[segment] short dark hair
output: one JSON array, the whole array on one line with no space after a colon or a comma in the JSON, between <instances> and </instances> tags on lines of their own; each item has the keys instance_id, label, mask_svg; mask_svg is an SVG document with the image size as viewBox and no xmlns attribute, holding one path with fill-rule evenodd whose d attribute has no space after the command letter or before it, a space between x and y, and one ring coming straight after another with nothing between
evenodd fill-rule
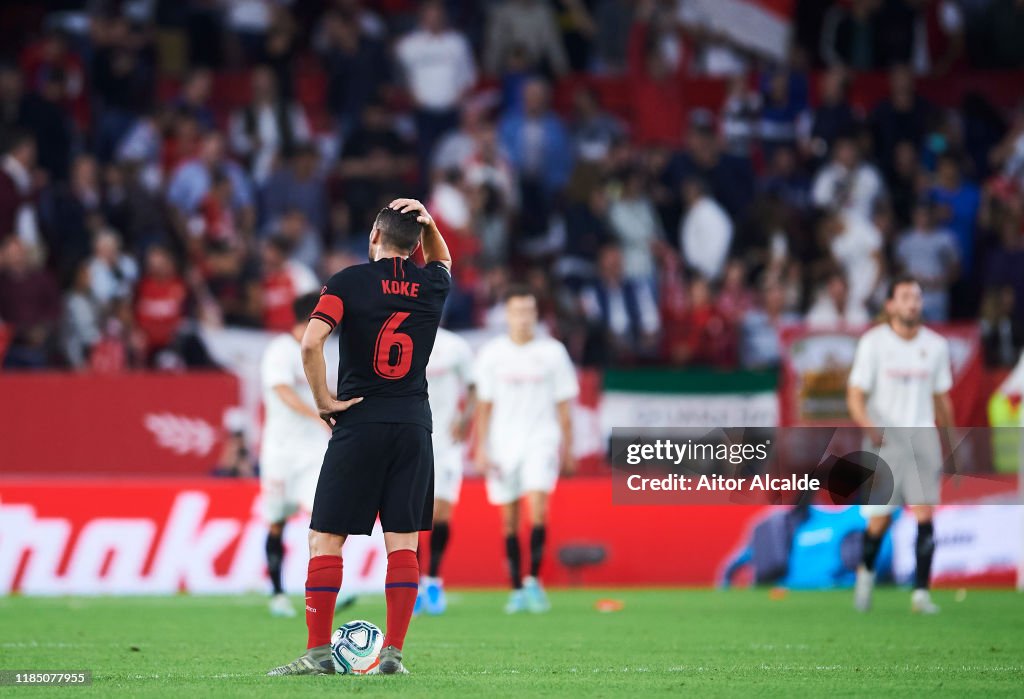
<instances>
[{"instance_id":1,"label":"short dark hair","mask_svg":"<svg viewBox=\"0 0 1024 699\"><path fill-rule=\"evenodd\" d=\"M530 297L537 301L537 296L534 290L526 284L522 283L512 283L506 288L504 295L504 301L507 302L513 298L524 297Z\"/></svg>"},{"instance_id":2,"label":"short dark hair","mask_svg":"<svg viewBox=\"0 0 1024 699\"><path fill-rule=\"evenodd\" d=\"M415 210L404 213L389 207L384 207L378 212L372 227L381 231L381 242L386 247L401 251L412 252L419 241L422 231L422 226L417 220L418 214Z\"/></svg>"},{"instance_id":3,"label":"short dark hair","mask_svg":"<svg viewBox=\"0 0 1024 699\"><path fill-rule=\"evenodd\" d=\"M913 275L905 273L901 273L892 279L889 284L886 296L887 300L892 300L898 287L905 284L920 284L919 280Z\"/></svg>"},{"instance_id":4,"label":"short dark hair","mask_svg":"<svg viewBox=\"0 0 1024 699\"><path fill-rule=\"evenodd\" d=\"M310 292L296 297L292 304L292 308L296 323L302 323L309 319L319 301L320 294L316 292Z\"/></svg>"}]
</instances>

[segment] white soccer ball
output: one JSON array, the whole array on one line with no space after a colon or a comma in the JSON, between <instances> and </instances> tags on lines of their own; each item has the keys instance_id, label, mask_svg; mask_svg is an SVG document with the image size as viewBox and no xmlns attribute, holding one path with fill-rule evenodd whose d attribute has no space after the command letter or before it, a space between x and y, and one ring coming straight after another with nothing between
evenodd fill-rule
<instances>
[{"instance_id":1,"label":"white soccer ball","mask_svg":"<svg viewBox=\"0 0 1024 699\"><path fill-rule=\"evenodd\" d=\"M367 674L377 666L379 653L383 646L384 634L375 624L364 620L353 620L339 627L333 634L331 640L331 655L335 670L339 674L347 674L362 675Z\"/></svg>"}]
</instances>

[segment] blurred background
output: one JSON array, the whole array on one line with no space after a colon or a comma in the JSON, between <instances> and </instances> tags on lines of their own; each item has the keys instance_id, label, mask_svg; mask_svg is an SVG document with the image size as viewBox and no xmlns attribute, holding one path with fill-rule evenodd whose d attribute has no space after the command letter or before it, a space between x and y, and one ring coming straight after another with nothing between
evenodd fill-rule
<instances>
[{"instance_id":1,"label":"blurred background","mask_svg":"<svg viewBox=\"0 0 1024 699\"><path fill-rule=\"evenodd\" d=\"M923 282L926 319L952 342L958 424L1003 427L972 453L971 470L993 476L1017 473L1023 369L1010 376L1024 346L1024 6L1022 0L225 0L10 2L0 5L0 360L0 517L8 518L0 545L18 554L0 573L0 589L118 589L133 582L200 590L259 585L259 538L254 503L260 416L257 363L268 337L291 326L291 302L343 267L365 261L368 229L378 207L397 196L420 196L438 221L457 263L444 323L476 344L501 329L500 298L510 280L524 280L538 293L545 329L565 343L580 368L583 391L575 416L581 475L556 494L555 545L597 542L608 556L593 574L606 583L711 584L761 512L734 508L610 509L605 444L611 426L823 425L846 421L842 393L857 334L880 313L888 279L908 271ZM152 554L143 554L135 572L121 546L153 547L181 516L196 537L223 522L202 584L156 576ZM690 559L652 570L631 532L646 526L690 526L704 516L719 524ZM69 574L71 551L97 516L153 525L94 542L95 579ZM500 559L473 566L470 535L453 543L453 583L495 584L503 577ZM460 517L494 523L472 535L500 537L478 482L469 480ZM1006 584L1020 557L1020 525L1011 541L980 568ZM62 522L68 538L49 569L35 535L45 522ZM938 570L967 570L960 559L943 568L941 522Z\"/></svg>"}]
</instances>

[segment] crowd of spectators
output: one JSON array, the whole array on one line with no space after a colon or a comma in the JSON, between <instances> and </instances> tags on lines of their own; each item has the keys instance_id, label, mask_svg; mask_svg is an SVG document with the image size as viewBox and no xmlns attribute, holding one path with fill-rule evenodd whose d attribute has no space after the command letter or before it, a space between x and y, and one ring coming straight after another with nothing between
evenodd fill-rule
<instances>
[{"instance_id":1,"label":"crowd of spectators","mask_svg":"<svg viewBox=\"0 0 1024 699\"><path fill-rule=\"evenodd\" d=\"M343 267L365 260L367 232L377 210L395 196L420 195L440 224L457 264L445 322L454 330L500 324L497 301L511 279L525 280L537 292L543 319L581 364L601 366L652 363L759 369L778 365L780 328L800 322L816 327L867 324L883 306L887 278L906 270L922 281L927 322L980 321L989 362L1014 364L1024 343L1024 107L1002 109L975 93L954 104L933 103L919 94L919 79L997 68L1024 68L1024 3L1014 0L796 0L787 58L770 60L702 22L703 0L290 1L286 0L53 2L20 36L8 36L0 69L0 352L6 369L210 366L199 332L203 325L287 330L291 301ZM721 80L725 97L717 109L689 108L664 87L689 75ZM629 113L608 108L595 84L617 77L656 102ZM883 71L888 94L866 109L849 99L851 80L862 71ZM226 110L214 90L226 74L249 83L246 102ZM298 72L322 72L322 115L298 94ZM1022 73L1005 72L1006 91L1020 91Z\"/></svg>"}]
</instances>

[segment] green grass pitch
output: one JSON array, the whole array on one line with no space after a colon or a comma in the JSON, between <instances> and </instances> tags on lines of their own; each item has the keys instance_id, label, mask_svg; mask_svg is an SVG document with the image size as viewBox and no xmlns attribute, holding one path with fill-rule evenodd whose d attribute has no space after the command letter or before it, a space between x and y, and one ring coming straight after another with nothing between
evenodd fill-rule
<instances>
[{"instance_id":1,"label":"green grass pitch","mask_svg":"<svg viewBox=\"0 0 1024 699\"><path fill-rule=\"evenodd\" d=\"M907 590L879 590L874 611L864 617L852 611L850 592L794 592L774 600L766 590L580 590L551 592L553 610L545 615L503 615L504 592L452 592L447 615L414 619L406 645L406 661L413 675L402 677L264 677L266 669L295 658L305 648L304 620L269 618L264 597L72 598L0 598L0 670L94 671L91 687L0 689L0 695L87 697L289 697L350 694L361 697L488 697L529 696L605 697L662 695L687 696L988 696L1024 694L1024 596L1010 591L972 591L959 603L949 590L934 594L943 611L936 617L911 616ZM384 626L383 597L365 597L335 620L365 618ZM593 604L600 598L620 599L626 605L620 612L598 613Z\"/></svg>"}]
</instances>

